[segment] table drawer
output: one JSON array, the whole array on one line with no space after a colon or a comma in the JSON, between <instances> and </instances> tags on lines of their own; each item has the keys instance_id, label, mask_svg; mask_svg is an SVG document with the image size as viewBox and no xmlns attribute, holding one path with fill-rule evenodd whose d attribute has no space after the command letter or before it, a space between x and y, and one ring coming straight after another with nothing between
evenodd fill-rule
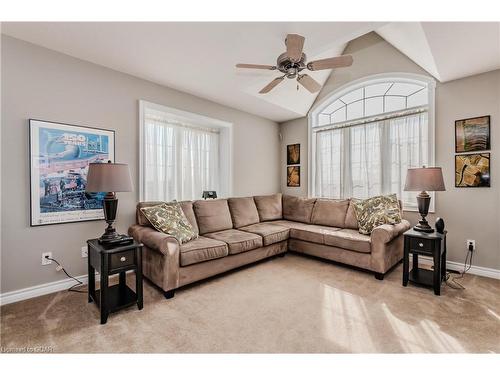
<instances>
[{"instance_id":1,"label":"table drawer","mask_svg":"<svg viewBox=\"0 0 500 375\"><path fill-rule=\"evenodd\" d=\"M109 265L109 269L110 271L132 265L135 263L135 250L127 250L129 251L125 251L117 253L111 254L109 260L110 264Z\"/></svg>"},{"instance_id":2,"label":"table drawer","mask_svg":"<svg viewBox=\"0 0 500 375\"><path fill-rule=\"evenodd\" d=\"M410 249L412 250L425 252L432 253L433 251L433 242L432 240L417 238L410 238Z\"/></svg>"}]
</instances>

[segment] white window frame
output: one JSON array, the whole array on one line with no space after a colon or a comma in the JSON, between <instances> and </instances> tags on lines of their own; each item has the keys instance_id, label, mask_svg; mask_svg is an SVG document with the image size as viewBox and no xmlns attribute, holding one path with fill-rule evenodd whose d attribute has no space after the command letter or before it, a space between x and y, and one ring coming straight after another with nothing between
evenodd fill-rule
<instances>
[{"instance_id":1,"label":"white window frame","mask_svg":"<svg viewBox=\"0 0 500 375\"><path fill-rule=\"evenodd\" d=\"M233 157L233 125L232 123L190 112L185 111L150 102L145 100L139 100L139 197L140 201L144 200L145 185L144 172L145 166L144 141L145 114L148 109L160 111L168 114L174 120L190 123L201 127L217 129L220 135L219 144L219 175L220 181L219 190L217 194L220 198L232 196L233 185L232 172L233 167L232 163Z\"/></svg>"},{"instance_id":2,"label":"white window frame","mask_svg":"<svg viewBox=\"0 0 500 375\"><path fill-rule=\"evenodd\" d=\"M366 76L356 80L346 83L335 90L325 97L311 109L308 115L308 188L308 197L316 197L315 187L316 159L316 135L313 129L318 126L319 120L319 115L327 107L337 99L350 92L368 85L387 82L388 81L394 82L409 83L426 84L428 88L428 102L429 162L429 166L435 166L435 93L436 81L432 78L428 76L418 74L398 72L384 73ZM436 198L431 200L431 206L429 212L434 212ZM404 207L404 211L418 211L417 207Z\"/></svg>"}]
</instances>

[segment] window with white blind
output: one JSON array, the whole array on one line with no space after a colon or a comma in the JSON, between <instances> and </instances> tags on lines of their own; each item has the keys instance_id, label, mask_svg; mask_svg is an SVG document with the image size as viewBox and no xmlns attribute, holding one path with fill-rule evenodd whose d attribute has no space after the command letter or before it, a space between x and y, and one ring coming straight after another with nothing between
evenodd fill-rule
<instances>
[{"instance_id":1,"label":"window with white blind","mask_svg":"<svg viewBox=\"0 0 500 375\"><path fill-rule=\"evenodd\" d=\"M434 136L433 123L434 85L432 80L406 77L378 76L374 78L360 80L342 88L334 93L310 113L310 195L318 197L341 198L365 198L382 194L396 193L406 209L416 209L416 193L403 191L407 168L434 165Z\"/></svg>"},{"instance_id":2,"label":"window with white blind","mask_svg":"<svg viewBox=\"0 0 500 375\"><path fill-rule=\"evenodd\" d=\"M201 199L203 190L215 190L220 197L230 195L230 154L231 124L191 113L146 102L140 100L140 136L141 140L140 181L140 200L145 201L155 201L190 200Z\"/></svg>"}]
</instances>

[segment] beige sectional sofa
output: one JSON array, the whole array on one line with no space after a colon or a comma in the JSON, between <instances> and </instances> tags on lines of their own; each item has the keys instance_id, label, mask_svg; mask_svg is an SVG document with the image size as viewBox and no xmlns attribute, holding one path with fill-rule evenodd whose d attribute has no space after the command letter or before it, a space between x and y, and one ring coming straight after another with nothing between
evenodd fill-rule
<instances>
[{"instance_id":1,"label":"beige sectional sofa","mask_svg":"<svg viewBox=\"0 0 500 375\"><path fill-rule=\"evenodd\" d=\"M411 225L405 220L396 225L382 225L374 229L370 236L359 233L355 213L350 200L310 199L275 194L267 196L181 202L181 206L188 220L199 235L197 239L181 244L172 236L156 231L140 211L141 207L156 205L163 202L142 202L137 205L137 223L129 228L129 234L143 244L143 275L164 291L165 297L171 298L177 288L271 256L282 255L289 250L351 265L374 272L377 279L383 279L383 275L403 258L403 234Z\"/></svg>"}]
</instances>

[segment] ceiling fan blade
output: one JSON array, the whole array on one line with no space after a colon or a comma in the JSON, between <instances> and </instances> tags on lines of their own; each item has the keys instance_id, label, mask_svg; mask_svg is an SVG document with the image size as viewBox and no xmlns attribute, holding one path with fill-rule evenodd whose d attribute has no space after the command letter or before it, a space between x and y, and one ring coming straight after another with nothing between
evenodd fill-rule
<instances>
[{"instance_id":1,"label":"ceiling fan blade","mask_svg":"<svg viewBox=\"0 0 500 375\"><path fill-rule=\"evenodd\" d=\"M353 59L351 55L344 55L336 57L323 59L310 62L307 64L307 68L312 71L322 70L327 69L331 69L343 67L351 66L353 62Z\"/></svg>"},{"instance_id":2,"label":"ceiling fan blade","mask_svg":"<svg viewBox=\"0 0 500 375\"><path fill-rule=\"evenodd\" d=\"M315 80L310 76L306 74L302 75L300 75L297 79L298 83L299 83L309 91L312 93L318 92L321 88L321 85Z\"/></svg>"},{"instance_id":3,"label":"ceiling fan blade","mask_svg":"<svg viewBox=\"0 0 500 375\"><path fill-rule=\"evenodd\" d=\"M303 36L296 34L288 34L286 38L285 42L287 49L287 55L291 61L296 62L300 61L304 44L305 39Z\"/></svg>"},{"instance_id":4,"label":"ceiling fan blade","mask_svg":"<svg viewBox=\"0 0 500 375\"><path fill-rule=\"evenodd\" d=\"M274 66L269 65L251 64L236 64L236 67L239 68L257 69L272 70L276 70L276 67Z\"/></svg>"},{"instance_id":5,"label":"ceiling fan blade","mask_svg":"<svg viewBox=\"0 0 500 375\"><path fill-rule=\"evenodd\" d=\"M276 78L267 85L262 89L258 92L261 94L267 93L269 92L280 83L283 81L284 77L283 75L282 77L280 77Z\"/></svg>"}]
</instances>

